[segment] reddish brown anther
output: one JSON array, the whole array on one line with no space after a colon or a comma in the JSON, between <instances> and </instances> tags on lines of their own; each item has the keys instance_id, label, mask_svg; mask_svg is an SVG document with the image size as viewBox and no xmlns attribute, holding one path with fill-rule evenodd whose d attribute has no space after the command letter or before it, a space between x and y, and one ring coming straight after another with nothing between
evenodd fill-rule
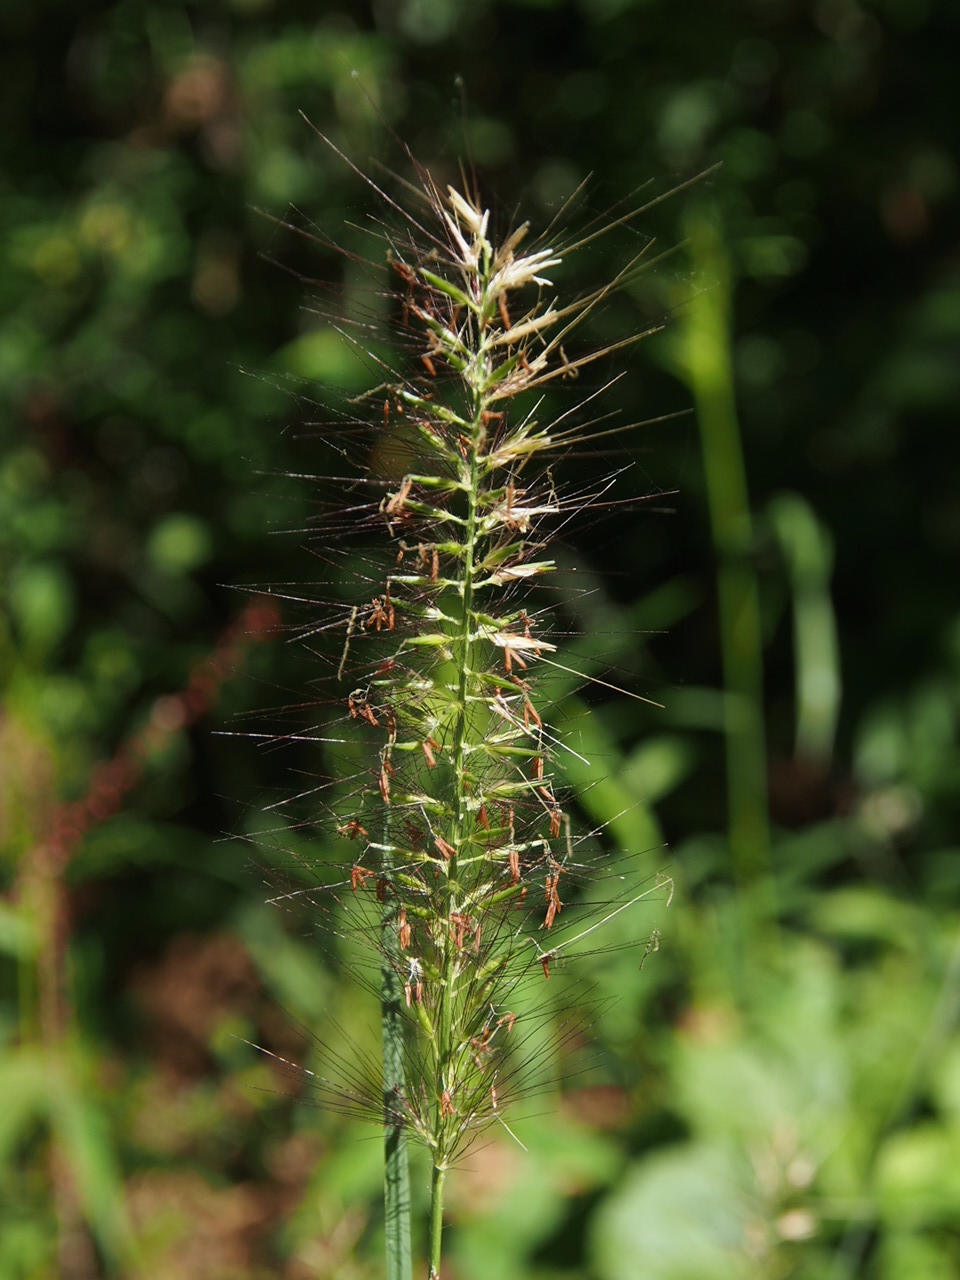
<instances>
[{"instance_id":1,"label":"reddish brown anther","mask_svg":"<svg viewBox=\"0 0 960 1280\"><path fill-rule=\"evenodd\" d=\"M434 843L437 850L443 857L447 861L455 857L457 852L455 847L448 842L441 836L438 835L434 837Z\"/></svg>"},{"instance_id":2,"label":"reddish brown anther","mask_svg":"<svg viewBox=\"0 0 960 1280\"><path fill-rule=\"evenodd\" d=\"M362 719L374 727L379 727L379 723L374 712L367 702L361 702L358 700L355 705L351 707L351 715Z\"/></svg>"},{"instance_id":3,"label":"reddish brown anther","mask_svg":"<svg viewBox=\"0 0 960 1280\"><path fill-rule=\"evenodd\" d=\"M406 501L412 489L412 477L406 476L401 483L400 489L395 493L387 497L384 501L381 508L386 515L402 515Z\"/></svg>"},{"instance_id":4,"label":"reddish brown anther","mask_svg":"<svg viewBox=\"0 0 960 1280\"><path fill-rule=\"evenodd\" d=\"M368 838L368 832L361 824L358 819L354 818L343 824L337 827L337 834L352 840L361 835Z\"/></svg>"},{"instance_id":5,"label":"reddish brown anther","mask_svg":"<svg viewBox=\"0 0 960 1280\"><path fill-rule=\"evenodd\" d=\"M390 804L390 777L394 772L392 766L385 760L381 766L379 777L379 788L381 796L385 804Z\"/></svg>"},{"instance_id":6,"label":"reddish brown anther","mask_svg":"<svg viewBox=\"0 0 960 1280\"><path fill-rule=\"evenodd\" d=\"M372 877L374 873L370 870L359 865L354 865L351 870L351 885L354 893L360 888L364 887L367 880Z\"/></svg>"},{"instance_id":7,"label":"reddish brown anther","mask_svg":"<svg viewBox=\"0 0 960 1280\"><path fill-rule=\"evenodd\" d=\"M378 633L385 627L390 631L394 630L395 624L395 611L391 602L388 589L385 597L376 596L372 601L364 624L367 629L375 628Z\"/></svg>"},{"instance_id":8,"label":"reddish brown anther","mask_svg":"<svg viewBox=\"0 0 960 1280\"><path fill-rule=\"evenodd\" d=\"M420 851L424 835L424 829L408 818L404 822L404 829L413 849Z\"/></svg>"},{"instance_id":9,"label":"reddish brown anther","mask_svg":"<svg viewBox=\"0 0 960 1280\"><path fill-rule=\"evenodd\" d=\"M412 934L411 926L407 920L406 907L401 907L398 916L398 931L399 943L402 950L408 950L410 945Z\"/></svg>"},{"instance_id":10,"label":"reddish brown anther","mask_svg":"<svg viewBox=\"0 0 960 1280\"><path fill-rule=\"evenodd\" d=\"M453 938L455 947L460 952L463 948L466 932L474 928L473 923L469 915L454 911L450 916L450 931Z\"/></svg>"},{"instance_id":11,"label":"reddish brown anther","mask_svg":"<svg viewBox=\"0 0 960 1280\"><path fill-rule=\"evenodd\" d=\"M544 924L547 929L551 928L556 916L562 911L562 904L558 890L560 877L563 869L551 859L552 865L556 868L545 876L545 897L548 904Z\"/></svg>"},{"instance_id":12,"label":"reddish brown anther","mask_svg":"<svg viewBox=\"0 0 960 1280\"><path fill-rule=\"evenodd\" d=\"M511 875L511 884L516 885L520 880L520 850L515 846L511 846L509 850L508 858Z\"/></svg>"},{"instance_id":13,"label":"reddish brown anther","mask_svg":"<svg viewBox=\"0 0 960 1280\"><path fill-rule=\"evenodd\" d=\"M390 261L393 268L401 277L407 285L411 287L415 286L417 279L416 271L403 261L391 257Z\"/></svg>"}]
</instances>

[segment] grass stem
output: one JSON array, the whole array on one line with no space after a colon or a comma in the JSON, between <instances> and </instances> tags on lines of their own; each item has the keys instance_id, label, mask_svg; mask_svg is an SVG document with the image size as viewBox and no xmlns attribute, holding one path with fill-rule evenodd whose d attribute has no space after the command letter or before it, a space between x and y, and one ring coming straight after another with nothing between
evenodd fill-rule
<instances>
[{"instance_id":1,"label":"grass stem","mask_svg":"<svg viewBox=\"0 0 960 1280\"><path fill-rule=\"evenodd\" d=\"M411 1211L408 1146L402 1100L406 1090L406 1026L401 1004L403 989L397 969L399 961L396 920L398 909L394 899L384 912L383 937L384 956L381 971L381 1001L383 1056L383 1092L385 1135L385 1167L384 1190L386 1267L386 1280L412 1280Z\"/></svg>"},{"instance_id":2,"label":"grass stem","mask_svg":"<svg viewBox=\"0 0 960 1280\"><path fill-rule=\"evenodd\" d=\"M763 708L763 653L758 584L752 561L754 537L743 451L736 409L732 353L729 342L731 295L729 264L716 223L702 212L691 217L688 227L689 247L698 278L705 284L688 305L681 360L697 409L713 541L718 560L718 604L724 684L726 693L726 750L729 840L733 873L742 893L769 919L775 914L774 891L771 872Z\"/></svg>"}]
</instances>

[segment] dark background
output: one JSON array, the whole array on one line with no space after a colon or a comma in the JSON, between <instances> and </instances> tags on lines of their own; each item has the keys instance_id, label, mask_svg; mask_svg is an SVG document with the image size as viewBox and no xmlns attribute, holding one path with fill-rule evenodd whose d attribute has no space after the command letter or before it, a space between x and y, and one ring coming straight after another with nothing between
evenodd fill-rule
<instances>
[{"instance_id":1,"label":"dark background","mask_svg":"<svg viewBox=\"0 0 960 1280\"><path fill-rule=\"evenodd\" d=\"M381 1274L377 1129L321 1106L309 1078L258 1055L250 1041L298 1064L375 1053L353 981L354 942L332 937L321 910L267 907L290 866L342 857L342 844L272 808L327 767L314 746L278 753L258 737L324 700L321 666L291 640L341 586L316 584L319 560L302 551L321 487L288 475L342 474L333 405L370 386L366 371L314 312L338 306L370 278L323 240L375 257L371 193L299 113L391 192L416 177L403 146L445 182L471 163L501 231L519 215L542 228L580 181L592 175L566 226L608 221L708 169L702 180L592 244L555 276L558 289L596 288L654 236L665 259L596 314L582 348L664 321L666 330L553 394L548 410L622 372L602 403L627 421L672 416L623 438L617 453L558 464L561 485L624 467L610 511L586 512L562 532L555 603L573 661L664 705L662 713L599 688L556 688L556 720L589 749L604 784L569 774L585 823L654 872L669 859L678 885L674 902L614 928L609 956L589 961L595 1030L556 1066L571 1079L518 1108L523 1149L498 1130L452 1181L450 1278L951 1277L960 1264L960 1039L957 1035L960 455L956 448L960 284L955 67L960 11L946 0L532 1L387 0L371 5L132 0L126 3L6 5L0 13L0 391L4 404L0 460L0 841L4 894L0 909L0 1274L11 1277L370 1277ZM725 642L716 589L726 570L757 595L761 637L765 740L724 737ZM719 359L735 378L737 419L720 455L703 448L697 415L708 411L686 367L698 305L729 300ZM748 537L731 549L710 519L707 478L743 451L752 517ZM728 829L728 755L755 807L755 871ZM308 599L275 612L245 583ZM654 926L661 950L638 967Z\"/></svg>"}]
</instances>

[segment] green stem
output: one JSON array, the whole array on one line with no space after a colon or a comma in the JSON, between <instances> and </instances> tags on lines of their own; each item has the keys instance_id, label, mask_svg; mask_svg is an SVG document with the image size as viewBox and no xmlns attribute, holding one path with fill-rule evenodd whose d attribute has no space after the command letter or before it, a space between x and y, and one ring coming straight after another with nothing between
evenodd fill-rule
<instances>
[{"instance_id":1,"label":"green stem","mask_svg":"<svg viewBox=\"0 0 960 1280\"><path fill-rule=\"evenodd\" d=\"M429 1280L439 1280L442 1249L443 1211L443 1196L446 1173L446 1169L435 1165L432 1174L430 1223L429 1228Z\"/></svg>"},{"instance_id":2,"label":"green stem","mask_svg":"<svg viewBox=\"0 0 960 1280\"><path fill-rule=\"evenodd\" d=\"M691 252L699 277L707 282L689 304L683 355L686 375L695 399L700 429L713 540L718 558L718 603L726 703L726 744L729 836L733 872L742 890L760 891L765 912L774 912L770 858L763 709L763 658L758 585L750 559L753 549L753 531L744 459L736 411L730 341L730 293L729 266L718 230L709 218L702 215L692 219L688 233Z\"/></svg>"},{"instance_id":3,"label":"green stem","mask_svg":"<svg viewBox=\"0 0 960 1280\"><path fill-rule=\"evenodd\" d=\"M396 967L400 960L396 904L392 903L384 914L383 931L384 957L381 972L381 1002L384 1074L383 1089L385 1132L385 1181L384 1185L386 1272L387 1280L412 1280L411 1213L408 1151L402 1111L405 1088L404 1020L401 1007L402 985Z\"/></svg>"}]
</instances>

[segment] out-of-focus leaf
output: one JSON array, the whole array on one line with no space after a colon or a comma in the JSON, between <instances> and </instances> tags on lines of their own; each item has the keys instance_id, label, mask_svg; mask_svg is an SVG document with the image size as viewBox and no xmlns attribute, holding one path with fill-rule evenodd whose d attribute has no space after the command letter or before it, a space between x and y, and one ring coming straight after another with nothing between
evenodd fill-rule
<instances>
[{"instance_id":1,"label":"out-of-focus leaf","mask_svg":"<svg viewBox=\"0 0 960 1280\"><path fill-rule=\"evenodd\" d=\"M956 1249L949 1237L939 1238L900 1228L895 1228L885 1232L878 1248L879 1280L903 1280L908 1277L912 1280L955 1280L957 1264Z\"/></svg>"},{"instance_id":2,"label":"out-of-focus leaf","mask_svg":"<svg viewBox=\"0 0 960 1280\"><path fill-rule=\"evenodd\" d=\"M562 1194L585 1197L609 1182L617 1170L618 1154L609 1138L577 1126L558 1124L552 1115L542 1114L520 1123L524 1148L505 1130L493 1130L488 1144L481 1142L467 1160L461 1186L451 1186L451 1207L461 1225L456 1246L456 1264L466 1280L482 1280L491 1274L509 1280L522 1280L530 1274L529 1256L561 1227Z\"/></svg>"},{"instance_id":3,"label":"out-of-focus leaf","mask_svg":"<svg viewBox=\"0 0 960 1280\"><path fill-rule=\"evenodd\" d=\"M42 1051L32 1046L5 1049L0 1059L0 1095L3 1099L3 1105L0 1109L0 1162L9 1160L21 1142L30 1135L34 1127L48 1118L51 1105L50 1083L48 1077L48 1060Z\"/></svg>"},{"instance_id":4,"label":"out-of-focus leaf","mask_svg":"<svg viewBox=\"0 0 960 1280\"><path fill-rule=\"evenodd\" d=\"M653 804L669 793L689 774L695 763L692 743L678 736L661 735L650 739L637 748L626 760L623 770L624 781L631 789L643 795L649 804Z\"/></svg>"},{"instance_id":5,"label":"out-of-focus leaf","mask_svg":"<svg viewBox=\"0 0 960 1280\"><path fill-rule=\"evenodd\" d=\"M875 1178L876 1193L881 1213L885 1220L901 1228L916 1228L936 1224L960 1227L960 1128L944 1128L931 1122L893 1134L885 1140L877 1159Z\"/></svg>"},{"instance_id":6,"label":"out-of-focus leaf","mask_svg":"<svg viewBox=\"0 0 960 1280\"><path fill-rule=\"evenodd\" d=\"M850 886L820 897L813 906L811 913L816 926L828 935L849 940L854 939L871 940L905 948L915 945L918 928L923 927L919 915L910 905L896 900L882 890L870 887Z\"/></svg>"},{"instance_id":7,"label":"out-of-focus leaf","mask_svg":"<svg viewBox=\"0 0 960 1280\"><path fill-rule=\"evenodd\" d=\"M769 1248L758 1208L750 1168L745 1156L724 1145L693 1144L653 1154L633 1167L595 1217L591 1239L593 1264L602 1280L678 1280L759 1280L767 1274L762 1258Z\"/></svg>"},{"instance_id":8,"label":"out-of-focus leaf","mask_svg":"<svg viewBox=\"0 0 960 1280\"><path fill-rule=\"evenodd\" d=\"M369 385L369 367L356 348L340 334L328 327L307 332L278 353L277 360L281 368L296 375L328 386L350 390L359 390Z\"/></svg>"},{"instance_id":9,"label":"out-of-focus leaf","mask_svg":"<svg viewBox=\"0 0 960 1280\"><path fill-rule=\"evenodd\" d=\"M933 1089L935 1098L953 1126L960 1131L960 1039L955 1035L939 1055L934 1067L933 1078Z\"/></svg>"},{"instance_id":10,"label":"out-of-focus leaf","mask_svg":"<svg viewBox=\"0 0 960 1280\"><path fill-rule=\"evenodd\" d=\"M589 814L606 826L611 836L624 849L638 851L655 848L663 842L656 818L647 803L647 797L635 786L628 786L621 776L619 753L616 742L608 732L600 714L594 713L578 698L571 696L564 701L564 713L570 724L564 740L571 750L558 753L557 762L570 786L576 790L580 802Z\"/></svg>"},{"instance_id":11,"label":"out-of-focus leaf","mask_svg":"<svg viewBox=\"0 0 960 1280\"><path fill-rule=\"evenodd\" d=\"M91 1231L111 1266L120 1270L128 1268L134 1261L134 1245L124 1208L123 1186L109 1125L84 1081L87 1069L78 1050L61 1045L57 1062L48 1069L50 1121L55 1139L61 1144Z\"/></svg>"},{"instance_id":12,"label":"out-of-focus leaf","mask_svg":"<svg viewBox=\"0 0 960 1280\"><path fill-rule=\"evenodd\" d=\"M0 901L0 952L23 959L33 955L37 946L37 939L34 924L23 911L6 902Z\"/></svg>"},{"instance_id":13,"label":"out-of-focus leaf","mask_svg":"<svg viewBox=\"0 0 960 1280\"><path fill-rule=\"evenodd\" d=\"M272 995L294 1018L306 1025L316 1025L332 998L332 978L321 962L322 952L317 942L288 935L281 929L279 913L275 908L256 906L243 911L237 923L238 930Z\"/></svg>"},{"instance_id":14,"label":"out-of-focus leaf","mask_svg":"<svg viewBox=\"0 0 960 1280\"><path fill-rule=\"evenodd\" d=\"M147 551L150 558L158 568L167 573L189 573L204 564L211 554L211 541L208 528L200 519L185 513L176 513L168 516L152 530L147 546Z\"/></svg>"},{"instance_id":15,"label":"out-of-focus leaf","mask_svg":"<svg viewBox=\"0 0 960 1280\"><path fill-rule=\"evenodd\" d=\"M9 586L9 603L20 632L26 654L38 660L44 659L62 639L72 624L75 611L75 598L73 585L63 566L54 562L34 562L23 565L12 574Z\"/></svg>"}]
</instances>

